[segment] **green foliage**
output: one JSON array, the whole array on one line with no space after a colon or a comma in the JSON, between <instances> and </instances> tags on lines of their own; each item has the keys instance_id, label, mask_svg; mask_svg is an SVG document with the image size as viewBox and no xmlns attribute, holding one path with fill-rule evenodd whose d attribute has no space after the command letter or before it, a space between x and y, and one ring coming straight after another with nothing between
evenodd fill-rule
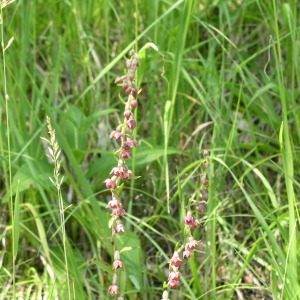
<instances>
[{"instance_id":1,"label":"green foliage","mask_svg":"<svg viewBox=\"0 0 300 300\"><path fill-rule=\"evenodd\" d=\"M111 263L113 259L109 213L106 208L110 195L103 183L116 163L117 157L113 152L117 145L108 136L120 121L123 107L121 90L113 82L116 76L124 75L124 59L133 47L142 57L137 81L140 88L136 136L139 145L128 163L137 178L121 187L126 206L126 234L117 240L125 266L120 285L126 299L161 299L164 283L167 279L169 256L182 244L183 228L182 224L191 194L200 199L202 153L205 148L210 152L209 179L209 199L206 213L197 215L203 225L194 232L201 245L183 269L183 282L179 289L170 292L170 299L296 299L300 298L299 205L299 146L300 142L299 85L300 74L299 51L299 4L296 0L278 1L219 1L168 1L143 1L77 0L67 1L34 0L30 1L1 2L1 41L3 45L0 78L0 141L1 247L0 298L11 299L68 299L109 299L107 289L112 279ZM47 159L47 147L40 138L47 137L46 116L50 117L61 151L62 199L65 210L60 210L57 192L51 181L54 166ZM66 217L61 224L61 213Z\"/></svg>"}]
</instances>

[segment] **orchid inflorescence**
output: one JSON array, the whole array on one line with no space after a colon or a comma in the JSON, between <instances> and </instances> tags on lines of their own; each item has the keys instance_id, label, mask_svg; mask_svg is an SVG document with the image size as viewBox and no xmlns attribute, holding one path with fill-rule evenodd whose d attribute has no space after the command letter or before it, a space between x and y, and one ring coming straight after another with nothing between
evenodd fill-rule
<instances>
[{"instance_id":1,"label":"orchid inflorescence","mask_svg":"<svg viewBox=\"0 0 300 300\"><path fill-rule=\"evenodd\" d=\"M169 300L169 290L178 288L180 285L180 280L183 274L179 271L185 260L190 258L195 250L199 244L199 241L195 240L193 236L193 231L201 225L201 221L195 217L197 211L199 213L204 213L206 210L206 203L208 200L208 192L209 182L207 178L206 170L208 166L209 160L209 153L206 149L203 153L205 160L201 165L202 172L201 179L201 185L199 191L201 195L201 200L195 200L195 193L189 200L188 209L184 219L184 234L185 240L183 244L174 252L172 257L169 261L169 274L167 283L164 284L164 289L161 300ZM192 208L195 207L195 211L193 213Z\"/></svg>"},{"instance_id":2,"label":"orchid inflorescence","mask_svg":"<svg viewBox=\"0 0 300 300\"><path fill-rule=\"evenodd\" d=\"M135 82L135 73L139 66L139 59L137 53L132 49L129 54L130 58L126 60L127 73L125 75L116 78L115 83L121 85L123 90L128 96L123 114L124 118L122 123L114 130L113 130L109 137L121 143L120 148L115 151L119 156L117 166L112 169L110 173L112 176L104 181L107 188L110 189L112 197L107 206L111 211L111 218L109 224L112 229L112 242L114 250L114 261L112 267L114 271L113 280L108 289L108 294L119 294L118 277L117 269L124 269L124 265L120 258L120 252L116 249L115 240L116 234L125 233L125 227L122 223L121 217L125 215L126 211L123 207L122 201L120 197L121 189L121 185L123 181L127 181L133 177L133 172L127 167L126 160L132 157L132 149L137 146L137 142L134 138L133 131L136 127L136 121L134 117L134 112L137 106L137 101L138 89Z\"/></svg>"}]
</instances>

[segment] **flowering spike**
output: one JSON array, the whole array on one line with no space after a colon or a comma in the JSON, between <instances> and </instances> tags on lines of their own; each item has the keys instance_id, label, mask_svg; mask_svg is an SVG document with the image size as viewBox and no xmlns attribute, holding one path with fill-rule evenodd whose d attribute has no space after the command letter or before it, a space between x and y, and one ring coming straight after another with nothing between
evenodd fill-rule
<instances>
[{"instance_id":1,"label":"flowering spike","mask_svg":"<svg viewBox=\"0 0 300 300\"><path fill-rule=\"evenodd\" d=\"M122 217L126 212L119 197L121 193L123 182L128 180L133 177L133 172L129 170L126 164L126 160L132 157L132 148L137 146L137 142L134 140L133 131L136 127L136 121L133 113L137 105L137 101L138 89L135 83L135 73L139 65L138 56L133 49L130 52L130 58L126 60L127 73L115 79L115 83L121 85L123 90L128 96L124 109L123 116L123 122L118 125L117 128L110 133L110 137L116 141L120 142L120 147L113 153L118 154L118 165L111 169L112 178L107 178L104 182L107 188L111 190L112 198L108 203L107 206L111 211L111 217L109 220L109 228L112 228L112 236L111 240L115 253L112 269L115 270L112 283L108 289L108 294L115 295L119 294L119 287L117 283L119 269L123 269L124 265L120 258L120 253L116 248L117 242L115 244L116 234L123 233L125 232L125 228L121 221ZM124 299L124 296L119 296L118 299Z\"/></svg>"}]
</instances>

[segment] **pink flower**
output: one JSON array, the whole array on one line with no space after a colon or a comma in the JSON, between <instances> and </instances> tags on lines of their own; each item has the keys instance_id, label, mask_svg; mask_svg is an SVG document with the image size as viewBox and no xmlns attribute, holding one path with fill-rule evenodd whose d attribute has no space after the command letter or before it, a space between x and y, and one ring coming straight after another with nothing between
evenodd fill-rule
<instances>
[{"instance_id":1,"label":"pink flower","mask_svg":"<svg viewBox=\"0 0 300 300\"><path fill-rule=\"evenodd\" d=\"M108 290L108 294L115 294L115 295L119 294L119 288L116 284L112 284L114 285L109 286Z\"/></svg>"},{"instance_id":2,"label":"pink flower","mask_svg":"<svg viewBox=\"0 0 300 300\"><path fill-rule=\"evenodd\" d=\"M192 212L190 211L188 211L186 216L184 220L184 223L189 226L193 225L193 224L195 220L193 216L192 217Z\"/></svg>"},{"instance_id":3,"label":"pink flower","mask_svg":"<svg viewBox=\"0 0 300 300\"><path fill-rule=\"evenodd\" d=\"M131 152L125 149L124 149L120 151L119 157L123 159L127 159L131 157L132 157L132 156Z\"/></svg>"},{"instance_id":4,"label":"pink flower","mask_svg":"<svg viewBox=\"0 0 300 300\"><path fill-rule=\"evenodd\" d=\"M132 177L133 173L131 170L127 170L127 172L124 172L122 175L122 179L124 180L128 180Z\"/></svg>"},{"instance_id":5,"label":"pink flower","mask_svg":"<svg viewBox=\"0 0 300 300\"><path fill-rule=\"evenodd\" d=\"M192 252L188 250L185 250L183 253L183 258L190 258L192 256Z\"/></svg>"},{"instance_id":6,"label":"pink flower","mask_svg":"<svg viewBox=\"0 0 300 300\"><path fill-rule=\"evenodd\" d=\"M170 280L169 282L168 280L167 286L171 288L176 288L180 286L180 281L178 280Z\"/></svg>"},{"instance_id":7,"label":"pink flower","mask_svg":"<svg viewBox=\"0 0 300 300\"><path fill-rule=\"evenodd\" d=\"M182 273L178 271L173 271L171 272L170 273L168 279L168 281L175 280L179 280L182 275Z\"/></svg>"},{"instance_id":8,"label":"pink flower","mask_svg":"<svg viewBox=\"0 0 300 300\"><path fill-rule=\"evenodd\" d=\"M177 251L175 251L172 258L170 259L169 264L175 267L180 267L182 264L182 260L181 260Z\"/></svg>"},{"instance_id":9,"label":"pink flower","mask_svg":"<svg viewBox=\"0 0 300 300\"><path fill-rule=\"evenodd\" d=\"M123 180L127 180L130 179L133 174L133 172L132 171L128 169L126 165L120 165L122 166L114 167L110 173L112 173L116 176L122 178Z\"/></svg>"},{"instance_id":10,"label":"pink flower","mask_svg":"<svg viewBox=\"0 0 300 300\"><path fill-rule=\"evenodd\" d=\"M194 240L192 240L189 242L185 244L185 250L190 251L194 250L198 245L199 242L193 239Z\"/></svg>"},{"instance_id":11,"label":"pink flower","mask_svg":"<svg viewBox=\"0 0 300 300\"><path fill-rule=\"evenodd\" d=\"M109 178L104 181L105 185L106 183L106 188L111 189L115 189L116 187L116 182L113 180Z\"/></svg>"},{"instance_id":12,"label":"pink flower","mask_svg":"<svg viewBox=\"0 0 300 300\"><path fill-rule=\"evenodd\" d=\"M137 146L137 144L136 140L127 140L126 143L125 141L123 146L125 150L131 150L132 148Z\"/></svg>"},{"instance_id":13,"label":"pink flower","mask_svg":"<svg viewBox=\"0 0 300 300\"><path fill-rule=\"evenodd\" d=\"M200 220L196 219L195 220L193 224L189 226L191 229L195 229L199 227L201 223L200 224Z\"/></svg>"},{"instance_id":14,"label":"pink flower","mask_svg":"<svg viewBox=\"0 0 300 300\"><path fill-rule=\"evenodd\" d=\"M123 167L121 167L117 166L119 167L115 167L111 170L110 174L114 174L114 176L119 177L121 177L121 175L123 171Z\"/></svg>"},{"instance_id":15,"label":"pink flower","mask_svg":"<svg viewBox=\"0 0 300 300\"><path fill-rule=\"evenodd\" d=\"M121 216L125 215L126 212L124 208L118 207L120 208L116 208L112 210L112 214L110 215L118 217Z\"/></svg>"},{"instance_id":16,"label":"pink flower","mask_svg":"<svg viewBox=\"0 0 300 300\"><path fill-rule=\"evenodd\" d=\"M121 262L121 261L117 259L117 261L116 259L113 263L113 267L111 267L115 270L116 269L122 268L123 270L123 262Z\"/></svg>"},{"instance_id":17,"label":"pink flower","mask_svg":"<svg viewBox=\"0 0 300 300\"><path fill-rule=\"evenodd\" d=\"M117 224L114 228L114 230L113 228L114 233L118 234L116 233L124 233L125 232L125 228L123 224L119 223L121 224Z\"/></svg>"},{"instance_id":18,"label":"pink flower","mask_svg":"<svg viewBox=\"0 0 300 300\"><path fill-rule=\"evenodd\" d=\"M123 135L120 131L113 130L110 135L110 138L114 138L115 140L120 141L122 139Z\"/></svg>"},{"instance_id":19,"label":"pink flower","mask_svg":"<svg viewBox=\"0 0 300 300\"><path fill-rule=\"evenodd\" d=\"M122 204L120 199L115 198L111 200L108 202L107 208L108 207L112 209L114 209L122 207Z\"/></svg>"}]
</instances>

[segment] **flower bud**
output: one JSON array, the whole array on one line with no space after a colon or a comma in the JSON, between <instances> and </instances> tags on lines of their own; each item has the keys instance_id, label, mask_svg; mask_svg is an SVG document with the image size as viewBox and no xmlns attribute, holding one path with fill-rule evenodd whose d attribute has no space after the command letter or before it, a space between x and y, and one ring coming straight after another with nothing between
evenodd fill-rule
<instances>
[{"instance_id":1,"label":"flower bud","mask_svg":"<svg viewBox=\"0 0 300 300\"><path fill-rule=\"evenodd\" d=\"M132 61L129 59L127 59L126 62L126 67L127 69L131 69L132 65Z\"/></svg>"},{"instance_id":2,"label":"flower bud","mask_svg":"<svg viewBox=\"0 0 300 300\"><path fill-rule=\"evenodd\" d=\"M116 84L122 83L125 79L126 79L127 75L122 75L124 76L117 77L114 82Z\"/></svg>"},{"instance_id":3,"label":"flower bud","mask_svg":"<svg viewBox=\"0 0 300 300\"><path fill-rule=\"evenodd\" d=\"M206 205L203 203L201 203L197 205L196 210L200 212L200 213L204 213L206 210Z\"/></svg>"},{"instance_id":4,"label":"flower bud","mask_svg":"<svg viewBox=\"0 0 300 300\"><path fill-rule=\"evenodd\" d=\"M135 50L131 49L133 50L130 50L129 55L132 56L136 54Z\"/></svg>"},{"instance_id":5,"label":"flower bud","mask_svg":"<svg viewBox=\"0 0 300 300\"><path fill-rule=\"evenodd\" d=\"M207 202L208 200L208 196L207 192L202 192L202 193L201 197L203 201Z\"/></svg>"},{"instance_id":6,"label":"flower bud","mask_svg":"<svg viewBox=\"0 0 300 300\"><path fill-rule=\"evenodd\" d=\"M136 121L134 119L130 119L129 121L128 119L127 125L128 129L134 129L136 126Z\"/></svg>"},{"instance_id":7,"label":"flower bud","mask_svg":"<svg viewBox=\"0 0 300 300\"><path fill-rule=\"evenodd\" d=\"M116 182L113 180L109 178L104 181L105 185L106 183L106 188L111 189L115 189L116 187Z\"/></svg>"},{"instance_id":8,"label":"flower bud","mask_svg":"<svg viewBox=\"0 0 300 300\"><path fill-rule=\"evenodd\" d=\"M209 182L207 178L206 177L202 177L201 179L201 183L204 185L208 185L208 181Z\"/></svg>"},{"instance_id":9,"label":"flower bud","mask_svg":"<svg viewBox=\"0 0 300 300\"><path fill-rule=\"evenodd\" d=\"M132 63L131 68L136 69L139 67L139 61L137 57L135 57L132 61Z\"/></svg>"},{"instance_id":10,"label":"flower bud","mask_svg":"<svg viewBox=\"0 0 300 300\"><path fill-rule=\"evenodd\" d=\"M136 87L132 87L131 90L131 95L135 98L136 98L138 93L138 89Z\"/></svg>"},{"instance_id":11,"label":"flower bud","mask_svg":"<svg viewBox=\"0 0 300 300\"><path fill-rule=\"evenodd\" d=\"M134 76L135 76L134 72L130 72L127 77L129 81L133 81L134 80Z\"/></svg>"},{"instance_id":12,"label":"flower bud","mask_svg":"<svg viewBox=\"0 0 300 300\"><path fill-rule=\"evenodd\" d=\"M137 107L138 103L136 100L131 100L130 103L131 108L134 109Z\"/></svg>"},{"instance_id":13,"label":"flower bud","mask_svg":"<svg viewBox=\"0 0 300 300\"><path fill-rule=\"evenodd\" d=\"M133 115L131 111L129 110L125 110L123 114L126 119L129 120L132 116Z\"/></svg>"},{"instance_id":14,"label":"flower bud","mask_svg":"<svg viewBox=\"0 0 300 300\"><path fill-rule=\"evenodd\" d=\"M123 82L122 87L123 91L125 91L126 93L126 91L129 87L128 83L127 82Z\"/></svg>"},{"instance_id":15,"label":"flower bud","mask_svg":"<svg viewBox=\"0 0 300 300\"><path fill-rule=\"evenodd\" d=\"M132 89L129 85L128 87L125 91L125 93L129 95L130 93L131 95L131 89Z\"/></svg>"},{"instance_id":16,"label":"flower bud","mask_svg":"<svg viewBox=\"0 0 300 300\"><path fill-rule=\"evenodd\" d=\"M203 153L204 158L205 157L209 157L209 151L208 150L204 150Z\"/></svg>"}]
</instances>

